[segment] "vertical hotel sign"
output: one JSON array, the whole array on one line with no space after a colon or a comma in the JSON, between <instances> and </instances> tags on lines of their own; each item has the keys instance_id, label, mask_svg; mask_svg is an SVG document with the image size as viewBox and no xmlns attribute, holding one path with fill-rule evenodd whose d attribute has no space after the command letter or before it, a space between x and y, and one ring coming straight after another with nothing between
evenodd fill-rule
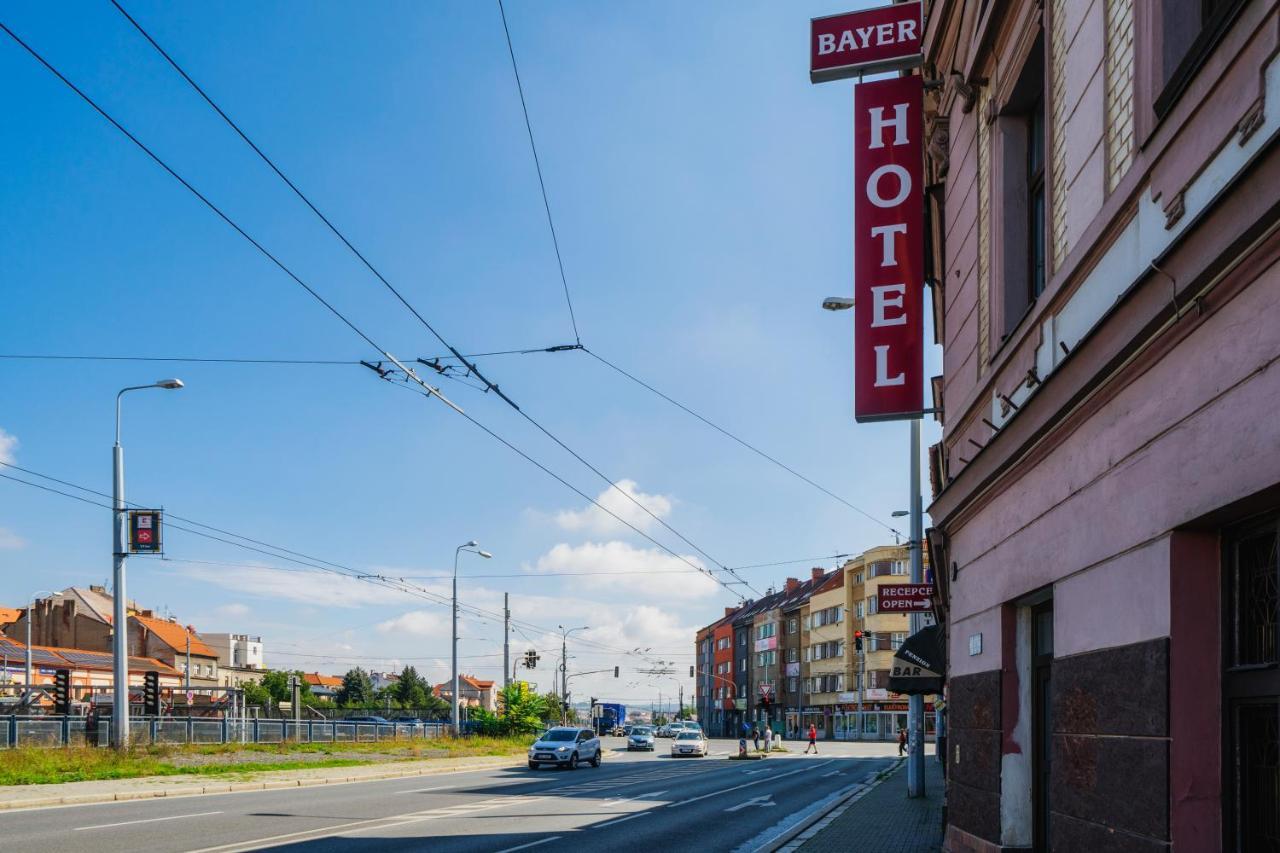
<instances>
[{"instance_id":1,"label":"vertical hotel sign","mask_svg":"<svg viewBox=\"0 0 1280 853\"><path fill-rule=\"evenodd\" d=\"M923 80L913 75L860 83L854 88L854 181L855 419L860 422L921 417L923 406ZM811 79L817 82L912 65L920 62L921 3L912 2L814 20L811 25Z\"/></svg>"}]
</instances>

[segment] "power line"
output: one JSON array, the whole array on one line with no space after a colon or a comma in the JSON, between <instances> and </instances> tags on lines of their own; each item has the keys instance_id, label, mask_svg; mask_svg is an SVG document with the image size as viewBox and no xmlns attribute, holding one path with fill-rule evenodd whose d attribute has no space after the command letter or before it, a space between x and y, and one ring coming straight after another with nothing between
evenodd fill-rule
<instances>
[{"instance_id":1,"label":"power line","mask_svg":"<svg viewBox=\"0 0 1280 853\"><path fill-rule=\"evenodd\" d=\"M581 346L581 339L578 329L565 273L561 252L549 202L548 194L537 150L526 100L505 12L502 0L498 0L499 8L514 75L516 82L532 154L534 161L544 206L566 300L576 341Z\"/></svg>"},{"instance_id":2,"label":"power line","mask_svg":"<svg viewBox=\"0 0 1280 853\"><path fill-rule=\"evenodd\" d=\"M266 153L259 148L243 130L210 96L182 67L146 30L140 23L125 11L124 6L120 5L119 0L111 0L111 2L119 11L147 41L182 77L228 125L259 157L293 192L325 225L334 234L365 266L401 303L432 335L460 361L466 366L468 375L474 374L486 387L514 409L526 420L560 447L583 465L587 467L614 490L633 503L679 539L722 569L735 578L736 582L751 590L755 595L760 592L733 573L732 569L711 556L691 540L667 523L642 503L628 493L615 482L583 457L546 428L520 407L509 397L499 389L497 385L484 376L476 366L452 346L419 312L377 268L353 244L320 210L284 173ZM561 254L556 236L556 228L550 212L550 205L547 199L547 185L543 180L543 175L532 131L532 127L529 121L529 110L525 104L524 87L520 82L520 71L517 66L515 50L512 46L511 33L507 27L507 14L499 0L499 11L502 15L503 23L503 31L507 33L507 47L511 54L512 68L516 70L516 80L520 93L521 104L525 112L525 122L529 137L530 145L534 151L534 158L535 164L538 169L538 180L543 192L543 201L547 211L547 221L552 231L552 239L556 246L556 255L561 271L561 278L564 285L564 297L569 304L571 320L573 313L573 306L569 296L567 279L564 279L564 266L561 260ZM582 344L581 338L577 332L577 321L573 319L573 336L577 342L575 347L551 347L543 351L561 351L570 348L581 348ZM663 548L674 556L680 556L650 537L646 537ZM592 497L585 498L603 509ZM727 588L731 586L722 580L716 579ZM486 429L485 431L497 437L498 436ZM477 422L473 419L468 418L473 423ZM609 512L609 515L617 516ZM737 591L731 589L731 593ZM701 571L700 567L696 566Z\"/></svg>"},{"instance_id":3,"label":"power line","mask_svg":"<svg viewBox=\"0 0 1280 853\"><path fill-rule=\"evenodd\" d=\"M355 324L261 244L219 207L198 190L174 169L73 83L39 53L0 21L0 28L42 65L170 175L269 260L374 349L388 359L394 362L408 373L413 374ZM435 396L453 408L458 408L435 388L422 383Z\"/></svg>"},{"instance_id":4,"label":"power line","mask_svg":"<svg viewBox=\"0 0 1280 853\"><path fill-rule=\"evenodd\" d=\"M406 581L366 572L338 563L311 556L174 514L166 510L166 515L232 537L228 539L168 522L166 527L311 568L318 571L374 584L443 606L452 606L451 599ZM0 473L1 478L102 508L112 510L113 506L47 486ZM100 497L111 497L96 490L10 463L0 461L0 465ZM500 624L504 621L504 614L459 602L459 610L479 620ZM631 654L635 650L626 650L584 637L577 637L575 641L616 653ZM511 624L548 634L554 633L550 628L522 620L512 619ZM136 507L141 505L126 501L126 505ZM260 566L255 568L281 568Z\"/></svg>"},{"instance_id":5,"label":"power line","mask_svg":"<svg viewBox=\"0 0 1280 853\"><path fill-rule=\"evenodd\" d=\"M126 356L47 354L0 354L0 360L55 360L145 362L235 364L293 365L358 366L364 363L358 359L336 360L332 359L258 358L175 356ZM574 345L559 345L550 347L508 350L464 354L467 359L509 355L559 352L579 348ZM456 359L454 355L440 355L418 360L424 362Z\"/></svg>"},{"instance_id":6,"label":"power line","mask_svg":"<svg viewBox=\"0 0 1280 853\"><path fill-rule=\"evenodd\" d=\"M901 532L827 488L697 412L584 346L582 350L619 374L653 393L761 457L770 462L894 534L901 536Z\"/></svg>"},{"instance_id":7,"label":"power line","mask_svg":"<svg viewBox=\"0 0 1280 853\"><path fill-rule=\"evenodd\" d=\"M1 22L0 27L25 50L215 213L270 260L376 350L393 363L411 380L422 388L425 396L434 396L481 429L602 510L656 545L741 596L732 585L689 560L624 520L594 499L574 487L456 406L436 388L424 382L409 368L374 342L371 338L220 209L31 47ZM446 340L350 242L209 97L116 1L111 0L116 7L254 150L415 317L434 336L479 380L532 424L608 483L614 489L713 562L717 562L628 493L521 409L516 403L483 375L478 368ZM736 581L758 595L757 591L721 563L721 568L728 572ZM379 369L379 373L386 380L386 374Z\"/></svg>"}]
</instances>

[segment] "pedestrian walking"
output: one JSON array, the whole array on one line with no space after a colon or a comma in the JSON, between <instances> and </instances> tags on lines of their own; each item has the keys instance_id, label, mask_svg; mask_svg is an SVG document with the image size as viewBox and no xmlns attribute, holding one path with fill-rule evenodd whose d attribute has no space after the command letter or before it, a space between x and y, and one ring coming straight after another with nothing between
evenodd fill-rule
<instances>
[{"instance_id":1,"label":"pedestrian walking","mask_svg":"<svg viewBox=\"0 0 1280 853\"><path fill-rule=\"evenodd\" d=\"M764 751L767 753L771 752L773 736L772 728L766 724L764 731Z\"/></svg>"},{"instance_id":2,"label":"pedestrian walking","mask_svg":"<svg viewBox=\"0 0 1280 853\"><path fill-rule=\"evenodd\" d=\"M898 735L898 741L899 755L900 757L905 754L907 745L907 734L905 729L900 729Z\"/></svg>"},{"instance_id":3,"label":"pedestrian walking","mask_svg":"<svg viewBox=\"0 0 1280 853\"><path fill-rule=\"evenodd\" d=\"M808 754L811 749L815 755L817 753L817 749L816 745L817 735L816 725L811 722L808 732L809 743L804 754Z\"/></svg>"},{"instance_id":4,"label":"pedestrian walking","mask_svg":"<svg viewBox=\"0 0 1280 853\"><path fill-rule=\"evenodd\" d=\"M756 752L760 752L760 732L758 726L753 726L752 731L752 736L754 748Z\"/></svg>"}]
</instances>

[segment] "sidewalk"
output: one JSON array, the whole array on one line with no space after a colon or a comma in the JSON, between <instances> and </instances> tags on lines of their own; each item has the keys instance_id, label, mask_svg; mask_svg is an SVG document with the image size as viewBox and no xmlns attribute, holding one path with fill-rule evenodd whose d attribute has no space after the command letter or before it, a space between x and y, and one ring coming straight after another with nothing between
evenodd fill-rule
<instances>
[{"instance_id":1,"label":"sidewalk","mask_svg":"<svg viewBox=\"0 0 1280 853\"><path fill-rule=\"evenodd\" d=\"M338 767L243 773L229 772L221 778L179 775L142 777L128 779L73 782L42 785L0 786L0 815L6 810L116 801L262 790L378 780L524 765L524 756L512 757L476 757L442 758Z\"/></svg>"},{"instance_id":2,"label":"sidewalk","mask_svg":"<svg viewBox=\"0 0 1280 853\"><path fill-rule=\"evenodd\" d=\"M906 763L900 765L887 778L864 794L840 806L779 850L808 853L938 853L942 843L942 809L945 788L941 764L930 754L925 761L926 797L912 800L906 796Z\"/></svg>"}]
</instances>

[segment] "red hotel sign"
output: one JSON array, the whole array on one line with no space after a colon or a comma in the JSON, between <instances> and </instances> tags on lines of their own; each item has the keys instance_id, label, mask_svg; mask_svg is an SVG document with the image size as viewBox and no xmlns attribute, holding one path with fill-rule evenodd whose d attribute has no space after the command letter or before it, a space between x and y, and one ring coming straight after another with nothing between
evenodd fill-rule
<instances>
[{"instance_id":1,"label":"red hotel sign","mask_svg":"<svg viewBox=\"0 0 1280 853\"><path fill-rule=\"evenodd\" d=\"M857 76L862 74L908 67L918 64L922 58L922 2L916 1L812 19L810 45L811 63L810 80L815 83Z\"/></svg>"},{"instance_id":2,"label":"red hotel sign","mask_svg":"<svg viewBox=\"0 0 1280 853\"><path fill-rule=\"evenodd\" d=\"M933 586L929 584L898 584L879 586L877 593L877 608L880 613L927 612L932 609Z\"/></svg>"},{"instance_id":3,"label":"red hotel sign","mask_svg":"<svg viewBox=\"0 0 1280 853\"><path fill-rule=\"evenodd\" d=\"M859 422L920 417L923 407L923 89L922 78L914 75L858 84L854 90L854 176L855 418Z\"/></svg>"}]
</instances>

